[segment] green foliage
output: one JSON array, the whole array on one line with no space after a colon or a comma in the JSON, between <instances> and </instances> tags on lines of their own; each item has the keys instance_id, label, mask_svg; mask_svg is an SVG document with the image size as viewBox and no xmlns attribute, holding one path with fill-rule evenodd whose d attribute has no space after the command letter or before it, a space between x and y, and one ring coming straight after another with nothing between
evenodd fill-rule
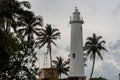
<instances>
[{"instance_id":1,"label":"green foliage","mask_svg":"<svg viewBox=\"0 0 120 80\"><path fill-rule=\"evenodd\" d=\"M40 47L45 46L43 45L47 44L47 51L49 51L51 55L51 44L53 44L56 46L55 42L53 41L60 37L60 33L58 29L53 29L50 24L46 26L45 29L41 28L43 29L39 28L42 26L42 19L40 16L36 16L30 11L28 11L31 7L30 3L26 1L22 1L22 2L15 0L0 0L0 80L36 80L39 72L39 68L37 68L35 64L37 60L36 51L37 46L40 44ZM39 34L39 41L40 42L36 43L36 36L35 37L34 39L34 34L37 35L38 36ZM25 36L27 36L27 40L26 38ZM26 9L24 8L27 8L27 11ZM10 30L13 29L12 31ZM52 63L52 58L51 61ZM14 33L11 33L12 32Z\"/></svg>"},{"instance_id":2,"label":"green foliage","mask_svg":"<svg viewBox=\"0 0 120 80\"><path fill-rule=\"evenodd\" d=\"M27 8L29 8L32 6L26 1L20 2L16 0L0 0L0 80L36 80L36 75L38 75L39 68L37 68L35 64L37 60L36 53L36 44L34 40L34 39L29 40L29 42L27 41L26 40L23 35L15 36L19 34L18 33L14 33L16 32L16 29L18 26L17 22L20 18L24 18L26 14L27 15L33 15L33 13L24 9L23 6ZM15 32L12 33L9 32L11 32L10 29L11 27L15 30ZM30 47L27 46L29 45Z\"/></svg>"},{"instance_id":3,"label":"green foliage","mask_svg":"<svg viewBox=\"0 0 120 80\"><path fill-rule=\"evenodd\" d=\"M21 64L23 67L22 71L21 69L22 73L22 74L20 75L25 76L25 73L27 78L27 79L31 80L36 79L36 76L34 75L38 75L39 71L39 67L38 69L35 64L37 60L36 53L35 48L36 50L36 45L34 40L31 40L28 44L28 41L25 41L23 37L20 37L22 38L18 38L20 39L20 44L19 42L21 51L19 52L19 56L18 56L20 60L20 62L23 62ZM29 48L27 47L28 45L32 47Z\"/></svg>"},{"instance_id":4,"label":"green foliage","mask_svg":"<svg viewBox=\"0 0 120 80\"><path fill-rule=\"evenodd\" d=\"M39 68L36 67L35 64L37 60L36 53L35 51L36 45L34 41L32 41L28 44L32 46L33 47L29 48L29 52L25 51L27 50L27 41L24 40L24 38L20 38L16 39L16 38L12 36L13 35L6 32L2 32L4 31L0 30L0 79L9 79L14 80L12 79L22 80L26 79L31 80L36 79L36 75L38 75Z\"/></svg>"},{"instance_id":5,"label":"green foliage","mask_svg":"<svg viewBox=\"0 0 120 80\"><path fill-rule=\"evenodd\" d=\"M6 69L8 68L10 61L11 56L15 55L18 51L19 50L19 46L16 40L13 36L11 36L13 35L6 32L2 32L4 31L0 30L0 74L1 72L6 73Z\"/></svg>"},{"instance_id":6,"label":"green foliage","mask_svg":"<svg viewBox=\"0 0 120 80\"><path fill-rule=\"evenodd\" d=\"M41 26L40 28L41 25L42 27L42 18L40 16L30 15L25 16L27 15L19 17L19 19L16 23L18 27L18 31L17 29L18 35L22 35L21 34L25 37L27 36L27 41L32 40L30 39L34 39L34 36L33 35L39 36L41 34L39 34Z\"/></svg>"},{"instance_id":7,"label":"green foliage","mask_svg":"<svg viewBox=\"0 0 120 80\"><path fill-rule=\"evenodd\" d=\"M17 26L16 25L16 21L18 17L24 15L22 14L27 15L29 13L33 14L31 13L33 12L24 9L24 7L29 8L30 8L30 3L25 1L21 2L16 0L0 0L0 28L5 31L10 32L10 28L12 27L15 31Z\"/></svg>"},{"instance_id":8,"label":"green foliage","mask_svg":"<svg viewBox=\"0 0 120 80\"><path fill-rule=\"evenodd\" d=\"M55 57L58 59L56 60L51 61L53 62L53 68L59 69L58 70L58 72L61 79L61 74L64 74L68 76L69 66L69 61L70 60L66 61L61 57Z\"/></svg>"},{"instance_id":9,"label":"green foliage","mask_svg":"<svg viewBox=\"0 0 120 80\"><path fill-rule=\"evenodd\" d=\"M96 78L98 77L89 79L90 80L108 80L108 79L101 77Z\"/></svg>"}]
</instances>

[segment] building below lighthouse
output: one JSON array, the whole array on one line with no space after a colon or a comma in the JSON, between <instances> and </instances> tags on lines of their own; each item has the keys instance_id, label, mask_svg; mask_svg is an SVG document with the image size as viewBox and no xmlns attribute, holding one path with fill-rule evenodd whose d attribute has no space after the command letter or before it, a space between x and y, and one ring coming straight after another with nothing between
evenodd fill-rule
<instances>
[{"instance_id":1,"label":"building below lighthouse","mask_svg":"<svg viewBox=\"0 0 120 80\"><path fill-rule=\"evenodd\" d=\"M83 46L83 40L82 29L82 25L84 22L80 15L80 13L77 8L76 6L75 8L75 12L74 10L73 15L70 20L71 28L71 37L70 41L71 39L70 46L70 71L69 80L86 80L85 76L84 67L84 61Z\"/></svg>"}]
</instances>

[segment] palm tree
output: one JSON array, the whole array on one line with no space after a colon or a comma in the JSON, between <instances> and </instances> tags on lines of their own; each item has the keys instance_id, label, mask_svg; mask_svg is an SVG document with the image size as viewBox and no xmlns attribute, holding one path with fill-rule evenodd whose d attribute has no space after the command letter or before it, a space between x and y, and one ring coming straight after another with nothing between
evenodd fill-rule
<instances>
[{"instance_id":1,"label":"palm tree","mask_svg":"<svg viewBox=\"0 0 120 80\"><path fill-rule=\"evenodd\" d=\"M18 35L23 34L24 37L27 36L27 40L28 42L33 39L33 36L34 34L38 36L40 31L41 30L39 26L42 26L42 18L40 16L28 15L25 17L26 16L19 18L19 19L16 24L17 24L18 27L19 25L18 31L17 29Z\"/></svg>"},{"instance_id":2,"label":"palm tree","mask_svg":"<svg viewBox=\"0 0 120 80\"><path fill-rule=\"evenodd\" d=\"M101 77L96 78L98 77L89 79L90 80L108 80L108 79Z\"/></svg>"},{"instance_id":3,"label":"palm tree","mask_svg":"<svg viewBox=\"0 0 120 80\"><path fill-rule=\"evenodd\" d=\"M52 28L50 24L46 24L48 25L44 28L46 29L41 29L40 35L38 39L39 41L38 40L39 45L39 49L40 48L46 45L45 44L47 45L47 53L49 53L50 55L50 63L52 69L52 57L51 53L52 51L52 46L51 48L52 44L56 46L57 46L55 42L54 41L58 39L59 37L60 39L60 33L58 29L54 28Z\"/></svg>"},{"instance_id":4,"label":"palm tree","mask_svg":"<svg viewBox=\"0 0 120 80\"><path fill-rule=\"evenodd\" d=\"M29 8L27 9L31 8L30 3L26 1L20 2L16 0L0 0L0 28L5 31L10 32L10 27L11 27L15 30L16 29L16 25L15 22L18 16L23 15L24 13L24 15L28 13L31 13L32 15L32 12L25 10L24 11L24 7Z\"/></svg>"},{"instance_id":5,"label":"palm tree","mask_svg":"<svg viewBox=\"0 0 120 80\"><path fill-rule=\"evenodd\" d=\"M69 61L63 61L65 60L61 57L56 57L57 59L58 60L54 60L52 61L54 65L53 68L59 69L58 70L58 72L61 80L61 74L64 74L68 76L69 66Z\"/></svg>"},{"instance_id":6,"label":"palm tree","mask_svg":"<svg viewBox=\"0 0 120 80\"><path fill-rule=\"evenodd\" d=\"M101 77L99 77L98 80L108 80L108 79Z\"/></svg>"},{"instance_id":7,"label":"palm tree","mask_svg":"<svg viewBox=\"0 0 120 80\"><path fill-rule=\"evenodd\" d=\"M99 40L103 37L101 36L96 36L95 32L92 37L88 37L86 43L85 44L84 51L86 51L86 56L88 57L89 55L91 60L92 59L93 60L93 64L91 73L90 77L91 79L93 74L95 62L96 55L98 55L98 58L99 56L102 61L103 59L103 58L101 54L101 51L107 51L107 50L104 46L105 43L107 43L103 40Z\"/></svg>"}]
</instances>

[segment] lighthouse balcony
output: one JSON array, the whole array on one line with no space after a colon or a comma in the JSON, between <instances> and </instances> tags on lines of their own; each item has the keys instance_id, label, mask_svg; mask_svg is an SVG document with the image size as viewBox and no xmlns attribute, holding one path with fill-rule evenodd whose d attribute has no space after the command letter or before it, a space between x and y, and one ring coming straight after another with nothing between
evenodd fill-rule
<instances>
[{"instance_id":1,"label":"lighthouse balcony","mask_svg":"<svg viewBox=\"0 0 120 80\"><path fill-rule=\"evenodd\" d=\"M83 18L79 19L72 19L70 20L70 24L73 23L82 23L83 24L84 23Z\"/></svg>"}]
</instances>

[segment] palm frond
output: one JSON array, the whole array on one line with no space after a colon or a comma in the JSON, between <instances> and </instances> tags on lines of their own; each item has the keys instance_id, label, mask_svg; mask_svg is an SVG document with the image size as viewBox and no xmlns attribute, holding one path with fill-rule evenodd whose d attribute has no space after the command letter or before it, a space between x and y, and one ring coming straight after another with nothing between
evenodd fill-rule
<instances>
[{"instance_id":1,"label":"palm frond","mask_svg":"<svg viewBox=\"0 0 120 80\"><path fill-rule=\"evenodd\" d=\"M42 28L42 23L41 22L37 22L31 25L34 27L37 26L41 26Z\"/></svg>"},{"instance_id":2,"label":"palm frond","mask_svg":"<svg viewBox=\"0 0 120 80\"><path fill-rule=\"evenodd\" d=\"M50 42L52 43L57 47L56 43L53 41Z\"/></svg>"},{"instance_id":3,"label":"palm frond","mask_svg":"<svg viewBox=\"0 0 120 80\"><path fill-rule=\"evenodd\" d=\"M22 21L17 21L16 24L18 27L21 26L19 27L23 26L27 26L27 24Z\"/></svg>"},{"instance_id":4,"label":"palm frond","mask_svg":"<svg viewBox=\"0 0 120 80\"><path fill-rule=\"evenodd\" d=\"M89 42L93 41L93 38L92 37L89 37L85 40L91 41Z\"/></svg>"},{"instance_id":5,"label":"palm frond","mask_svg":"<svg viewBox=\"0 0 120 80\"><path fill-rule=\"evenodd\" d=\"M59 31L60 30L55 28L53 29L52 30L52 34Z\"/></svg>"},{"instance_id":6,"label":"palm frond","mask_svg":"<svg viewBox=\"0 0 120 80\"><path fill-rule=\"evenodd\" d=\"M53 62L52 60L53 64L58 64L57 61L53 60Z\"/></svg>"},{"instance_id":7,"label":"palm frond","mask_svg":"<svg viewBox=\"0 0 120 80\"><path fill-rule=\"evenodd\" d=\"M99 56L102 61L103 59L103 58L100 52L98 51L97 50L98 56Z\"/></svg>"},{"instance_id":8,"label":"palm frond","mask_svg":"<svg viewBox=\"0 0 120 80\"><path fill-rule=\"evenodd\" d=\"M33 33L37 35L38 37L40 35L37 31L33 29L33 31L32 29Z\"/></svg>"},{"instance_id":9,"label":"palm frond","mask_svg":"<svg viewBox=\"0 0 120 80\"><path fill-rule=\"evenodd\" d=\"M61 57L56 57L57 60L54 60L54 63L53 63L55 67L54 68L58 69L59 75L60 76L62 74L64 74L68 76L69 66L69 65L66 60L65 62L64 59Z\"/></svg>"},{"instance_id":10,"label":"palm frond","mask_svg":"<svg viewBox=\"0 0 120 80\"><path fill-rule=\"evenodd\" d=\"M98 36L96 40L98 42L102 37L103 36Z\"/></svg>"},{"instance_id":11,"label":"palm frond","mask_svg":"<svg viewBox=\"0 0 120 80\"><path fill-rule=\"evenodd\" d=\"M99 50L102 50L107 52L109 51L105 48L106 47L100 46Z\"/></svg>"},{"instance_id":12,"label":"palm frond","mask_svg":"<svg viewBox=\"0 0 120 80\"><path fill-rule=\"evenodd\" d=\"M98 43L101 45L106 43L107 42L103 40Z\"/></svg>"},{"instance_id":13,"label":"palm frond","mask_svg":"<svg viewBox=\"0 0 120 80\"><path fill-rule=\"evenodd\" d=\"M39 47L39 48L43 47L46 43L46 41L45 41L42 43L41 44Z\"/></svg>"},{"instance_id":14,"label":"palm frond","mask_svg":"<svg viewBox=\"0 0 120 80\"><path fill-rule=\"evenodd\" d=\"M25 31L26 28L21 28L23 29L18 29L17 31L18 33L21 32Z\"/></svg>"},{"instance_id":15,"label":"palm frond","mask_svg":"<svg viewBox=\"0 0 120 80\"><path fill-rule=\"evenodd\" d=\"M22 1L21 3L20 1L20 5L22 5L27 8L30 9L31 7L30 3L26 1Z\"/></svg>"},{"instance_id":16,"label":"palm frond","mask_svg":"<svg viewBox=\"0 0 120 80\"><path fill-rule=\"evenodd\" d=\"M57 32L53 34L52 37L52 38L56 37L56 38L60 37L61 32L60 34L60 32Z\"/></svg>"}]
</instances>

